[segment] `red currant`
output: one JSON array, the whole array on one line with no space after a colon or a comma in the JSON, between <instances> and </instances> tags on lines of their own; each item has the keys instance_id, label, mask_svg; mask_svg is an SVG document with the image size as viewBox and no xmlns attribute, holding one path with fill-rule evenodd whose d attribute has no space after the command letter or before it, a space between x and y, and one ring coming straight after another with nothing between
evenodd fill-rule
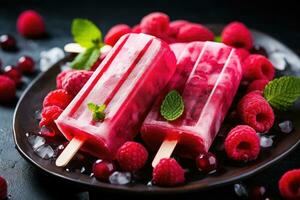
<instances>
[{"instance_id":1,"label":"red currant","mask_svg":"<svg viewBox=\"0 0 300 200\"><path fill-rule=\"evenodd\" d=\"M200 153L200 154L196 159L196 165L199 171L203 172L207 174L215 172L217 168L217 160L214 154L213 154L209 152L203 152L205 153Z\"/></svg>"},{"instance_id":2,"label":"red currant","mask_svg":"<svg viewBox=\"0 0 300 200\"><path fill-rule=\"evenodd\" d=\"M93 167L93 171L94 175L96 178L97 179L104 182L108 181L109 176L115 171L115 167L113 163L106 161L101 160L97 160L94 164Z\"/></svg>"},{"instance_id":3,"label":"red currant","mask_svg":"<svg viewBox=\"0 0 300 200\"><path fill-rule=\"evenodd\" d=\"M19 58L17 66L20 71L26 73L33 73L34 71L34 65L35 65L34 61L31 57L27 56L23 56Z\"/></svg>"},{"instance_id":4,"label":"red currant","mask_svg":"<svg viewBox=\"0 0 300 200\"><path fill-rule=\"evenodd\" d=\"M16 67L9 65L10 66L6 66L4 69L4 75L5 75L13 80L14 80L14 81L16 84L17 86L20 82L21 83L22 74L21 73Z\"/></svg>"},{"instance_id":5,"label":"red currant","mask_svg":"<svg viewBox=\"0 0 300 200\"><path fill-rule=\"evenodd\" d=\"M3 50L7 51L11 51L16 50L16 41L14 37L9 35L1 35L0 38L0 45Z\"/></svg>"}]
</instances>

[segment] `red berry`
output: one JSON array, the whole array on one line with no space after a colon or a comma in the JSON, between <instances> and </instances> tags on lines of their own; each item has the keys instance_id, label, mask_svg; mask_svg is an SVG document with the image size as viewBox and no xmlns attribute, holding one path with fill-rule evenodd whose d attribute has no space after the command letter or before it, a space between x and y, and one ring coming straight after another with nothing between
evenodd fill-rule
<instances>
[{"instance_id":1,"label":"red berry","mask_svg":"<svg viewBox=\"0 0 300 200\"><path fill-rule=\"evenodd\" d=\"M114 26L109 30L104 39L104 42L109 45L114 46L117 41L118 41L120 37L126 34L131 32L131 28L128 25L124 24L119 24Z\"/></svg>"},{"instance_id":2,"label":"red berry","mask_svg":"<svg viewBox=\"0 0 300 200\"><path fill-rule=\"evenodd\" d=\"M213 41L214 39L214 35L209 29L204 26L200 24L192 23L188 23L190 24L186 24L180 28L179 29L176 39L177 39L177 42L184 42L201 41Z\"/></svg>"},{"instance_id":3,"label":"red berry","mask_svg":"<svg viewBox=\"0 0 300 200\"><path fill-rule=\"evenodd\" d=\"M0 75L0 102L7 102L13 99L16 95L16 87L15 82L6 76L2 75Z\"/></svg>"},{"instance_id":4,"label":"red berry","mask_svg":"<svg viewBox=\"0 0 300 200\"><path fill-rule=\"evenodd\" d=\"M273 79L275 74L275 70L273 64L265 57L261 55L255 54L251 55L244 61L244 72L243 74L245 79L251 81L251 80L264 79L271 80Z\"/></svg>"},{"instance_id":5,"label":"red berry","mask_svg":"<svg viewBox=\"0 0 300 200\"><path fill-rule=\"evenodd\" d=\"M53 91L52 91L48 93L48 94L44 99L43 103L43 107L45 107L55 105L61 108L61 109L65 109L69 104L72 100L74 98L70 95L69 95L67 91L63 89L58 89Z\"/></svg>"},{"instance_id":6,"label":"red berry","mask_svg":"<svg viewBox=\"0 0 300 200\"><path fill-rule=\"evenodd\" d=\"M106 161L102 160L98 160L93 164L93 168L92 170L96 179L101 180L99 181L107 182L110 175L115 171L115 167L113 163Z\"/></svg>"},{"instance_id":7,"label":"red berry","mask_svg":"<svg viewBox=\"0 0 300 200\"><path fill-rule=\"evenodd\" d=\"M165 37L169 28L169 16L163 13L159 12L154 12L145 16L141 21L140 25L142 33L144 33L152 35L158 37Z\"/></svg>"},{"instance_id":8,"label":"red berry","mask_svg":"<svg viewBox=\"0 0 300 200\"><path fill-rule=\"evenodd\" d=\"M245 125L238 125L230 131L225 140L224 146L228 157L231 159L238 161L242 161L246 162L248 161L255 160L257 157L260 151L260 140L258 135L257 135L255 130L249 126Z\"/></svg>"},{"instance_id":9,"label":"red berry","mask_svg":"<svg viewBox=\"0 0 300 200\"><path fill-rule=\"evenodd\" d=\"M121 168L125 171L132 172L136 171L140 169L144 166L147 161L148 157L148 153L144 146L139 143L135 142L126 142L125 144L120 147L117 153L116 158Z\"/></svg>"},{"instance_id":10,"label":"red berry","mask_svg":"<svg viewBox=\"0 0 300 200\"><path fill-rule=\"evenodd\" d=\"M20 71L24 73L33 73L35 69L34 66L35 68L34 64L35 65L34 61L31 57L27 56L23 56L19 58L17 66Z\"/></svg>"},{"instance_id":11,"label":"red berry","mask_svg":"<svg viewBox=\"0 0 300 200\"><path fill-rule=\"evenodd\" d=\"M14 37L10 35L1 35L0 38L0 45L3 50L8 51L12 51L16 50L17 46L16 48L16 41Z\"/></svg>"},{"instance_id":12,"label":"red berry","mask_svg":"<svg viewBox=\"0 0 300 200\"><path fill-rule=\"evenodd\" d=\"M196 157L196 165L199 171L203 172L207 174L209 173L213 173L217 168L217 160L214 154L213 154L209 152L202 152L204 153L200 153L200 155Z\"/></svg>"},{"instance_id":13,"label":"red berry","mask_svg":"<svg viewBox=\"0 0 300 200\"><path fill-rule=\"evenodd\" d=\"M53 105L54 106L50 106L44 107L41 114L42 118L39 124L41 126L39 127L50 125L55 121L53 120L56 120L63 111L60 107Z\"/></svg>"},{"instance_id":14,"label":"red berry","mask_svg":"<svg viewBox=\"0 0 300 200\"><path fill-rule=\"evenodd\" d=\"M295 169L287 172L283 175L279 181L279 188L281 196L285 199L290 200L299 200L300 198L300 169Z\"/></svg>"},{"instance_id":15,"label":"red berry","mask_svg":"<svg viewBox=\"0 0 300 200\"><path fill-rule=\"evenodd\" d=\"M138 24L132 27L132 33L141 33L141 28L140 24Z\"/></svg>"},{"instance_id":16,"label":"red berry","mask_svg":"<svg viewBox=\"0 0 300 200\"><path fill-rule=\"evenodd\" d=\"M7 65L4 69L4 75L12 79L15 83L17 85L21 83L22 74L21 73L16 67L9 65L8 67Z\"/></svg>"},{"instance_id":17,"label":"red berry","mask_svg":"<svg viewBox=\"0 0 300 200\"><path fill-rule=\"evenodd\" d=\"M56 78L56 85L57 89L62 89L62 86L63 82L65 79L70 73L71 72L75 71L72 69L67 69L69 70L65 70L59 73Z\"/></svg>"},{"instance_id":18,"label":"red berry","mask_svg":"<svg viewBox=\"0 0 300 200\"><path fill-rule=\"evenodd\" d=\"M66 90L72 97L76 96L77 94L85 84L91 76L93 73L92 71L82 70L76 70L68 74L65 78L62 84L62 88Z\"/></svg>"},{"instance_id":19,"label":"red berry","mask_svg":"<svg viewBox=\"0 0 300 200\"><path fill-rule=\"evenodd\" d=\"M247 89L247 93L252 92L250 91L260 90L258 91L263 91L266 85L268 84L269 80L263 79L258 79L260 80L255 80L250 83Z\"/></svg>"},{"instance_id":20,"label":"red berry","mask_svg":"<svg viewBox=\"0 0 300 200\"><path fill-rule=\"evenodd\" d=\"M185 177L184 175L185 173L181 166L179 165L175 159L171 158L165 158L160 160L153 170L153 175L152 173L153 178L152 180L154 184L156 184L162 186L174 186L182 183L185 181Z\"/></svg>"},{"instance_id":21,"label":"red berry","mask_svg":"<svg viewBox=\"0 0 300 200\"><path fill-rule=\"evenodd\" d=\"M251 188L250 186L249 193L249 199L252 200L266 200L266 188L263 186L252 186Z\"/></svg>"},{"instance_id":22,"label":"red berry","mask_svg":"<svg viewBox=\"0 0 300 200\"><path fill-rule=\"evenodd\" d=\"M266 132L273 126L275 117L272 109L268 102L262 97L261 92L257 91L252 91L244 96L240 101L238 104L237 110L240 117L243 123L248 125L255 129L257 131L261 133L265 133Z\"/></svg>"},{"instance_id":23,"label":"red berry","mask_svg":"<svg viewBox=\"0 0 300 200\"><path fill-rule=\"evenodd\" d=\"M237 55L239 56L241 61L243 62L250 54L248 50L241 48L237 48L236 51Z\"/></svg>"},{"instance_id":24,"label":"red berry","mask_svg":"<svg viewBox=\"0 0 300 200\"><path fill-rule=\"evenodd\" d=\"M237 22L232 22L225 27L221 34L222 42L228 45L238 48L243 48L248 49L248 50L252 48L253 44L252 36L250 31L243 23Z\"/></svg>"},{"instance_id":25,"label":"red berry","mask_svg":"<svg viewBox=\"0 0 300 200\"><path fill-rule=\"evenodd\" d=\"M7 184L6 180L2 177L0 175L0 199L2 200L3 198L3 200L7 198Z\"/></svg>"},{"instance_id":26,"label":"red berry","mask_svg":"<svg viewBox=\"0 0 300 200\"><path fill-rule=\"evenodd\" d=\"M187 24L189 24L189 22L185 20L177 20L170 22L169 26L168 35L169 37L176 38L179 31L181 27Z\"/></svg>"},{"instance_id":27,"label":"red berry","mask_svg":"<svg viewBox=\"0 0 300 200\"><path fill-rule=\"evenodd\" d=\"M31 10L27 10L27 11L22 12L18 18L17 23L17 28L20 34L24 36L24 37L33 38L37 38L43 36L45 33L45 24L43 18L35 11Z\"/></svg>"}]
</instances>

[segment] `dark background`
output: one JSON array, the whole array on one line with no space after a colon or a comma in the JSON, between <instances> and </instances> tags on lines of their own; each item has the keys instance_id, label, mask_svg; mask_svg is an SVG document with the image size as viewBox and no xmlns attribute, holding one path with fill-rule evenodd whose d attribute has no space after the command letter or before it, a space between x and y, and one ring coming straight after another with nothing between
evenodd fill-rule
<instances>
[{"instance_id":1,"label":"dark background","mask_svg":"<svg viewBox=\"0 0 300 200\"><path fill-rule=\"evenodd\" d=\"M65 44L72 41L70 33L70 26L72 19L78 17L91 19L99 26L104 35L112 25L118 23L137 24L143 16L153 11L162 11L167 13L172 20L179 19L184 19L205 24L210 23L227 23L234 20L242 21L248 26L266 33L280 40L299 54L300 50L300 28L299 23L300 13L297 4L288 0L279 2L258 0L250 1L235 0L225 1L208 0L210 1L170 0L136 1L96 1L86 0L82 1L34 0L29 1L1 0L0 5L0 34L10 33L16 37L20 51L13 53L7 53L0 50L0 58L5 65L16 63L18 57L25 54L31 56L38 62L40 51L57 46L62 48ZM12 136L12 126L13 112L16 101L9 105L0 105L0 175L5 177L8 182L10 198L15 200L24 199L88 199L88 192L79 193L84 189L58 180L39 171L24 160L15 149ZM281 175L287 170L300 167L299 155L300 147L283 160L253 177L246 180L246 184L264 185L272 196L280 200L277 188L277 183ZM21 11L32 8L37 11L44 17L49 35L47 38L38 40L27 40L18 35L15 27L17 18ZM233 192L233 185L188 195L176 196L181 199L218 199L218 196L227 199L238 199ZM103 192L90 192L91 199L103 199ZM25 84L20 89L18 95L22 92L33 77L24 79ZM124 197L109 194L109 200L115 197L119 199Z\"/></svg>"}]
</instances>

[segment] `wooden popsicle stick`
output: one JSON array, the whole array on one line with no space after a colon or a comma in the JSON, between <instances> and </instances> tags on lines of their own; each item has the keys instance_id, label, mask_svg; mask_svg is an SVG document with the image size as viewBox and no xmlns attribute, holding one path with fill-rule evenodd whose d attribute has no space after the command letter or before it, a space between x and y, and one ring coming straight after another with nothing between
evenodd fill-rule
<instances>
[{"instance_id":1,"label":"wooden popsicle stick","mask_svg":"<svg viewBox=\"0 0 300 200\"><path fill-rule=\"evenodd\" d=\"M174 150L179 140L179 138L173 138L175 137L169 138L171 137L166 137L162 144L161 145L152 162L152 167L155 167L159 162L162 158L169 158Z\"/></svg>"},{"instance_id":2,"label":"wooden popsicle stick","mask_svg":"<svg viewBox=\"0 0 300 200\"><path fill-rule=\"evenodd\" d=\"M65 51L71 53L80 53L84 51L86 49L84 48L77 43L69 43L65 45L64 48Z\"/></svg>"},{"instance_id":3,"label":"wooden popsicle stick","mask_svg":"<svg viewBox=\"0 0 300 200\"><path fill-rule=\"evenodd\" d=\"M67 146L59 156L56 161L56 166L61 167L63 167L67 165L74 156L84 143L85 140L81 138L75 136L70 142Z\"/></svg>"}]
</instances>

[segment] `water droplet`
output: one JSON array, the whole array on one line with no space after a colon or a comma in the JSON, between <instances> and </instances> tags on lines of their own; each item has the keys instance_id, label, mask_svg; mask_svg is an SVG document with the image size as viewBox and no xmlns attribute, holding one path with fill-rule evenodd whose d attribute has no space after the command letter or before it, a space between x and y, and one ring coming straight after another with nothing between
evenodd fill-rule
<instances>
[{"instance_id":1,"label":"water droplet","mask_svg":"<svg viewBox=\"0 0 300 200\"><path fill-rule=\"evenodd\" d=\"M31 136L30 135L28 132L24 135L27 137Z\"/></svg>"},{"instance_id":2,"label":"water droplet","mask_svg":"<svg viewBox=\"0 0 300 200\"><path fill-rule=\"evenodd\" d=\"M52 158L54 154L54 150L53 149L50 145L46 144L45 144L41 146L35 150L35 153L40 157L44 159L48 159Z\"/></svg>"},{"instance_id":3,"label":"water droplet","mask_svg":"<svg viewBox=\"0 0 300 200\"><path fill-rule=\"evenodd\" d=\"M114 172L111 176L110 174L109 181L111 184L122 185L127 184L131 182L131 173L127 172L119 172L118 171Z\"/></svg>"},{"instance_id":4,"label":"water droplet","mask_svg":"<svg viewBox=\"0 0 300 200\"><path fill-rule=\"evenodd\" d=\"M149 181L147 184L148 187L152 187L153 185L152 181Z\"/></svg>"},{"instance_id":5,"label":"water droplet","mask_svg":"<svg viewBox=\"0 0 300 200\"><path fill-rule=\"evenodd\" d=\"M293 129L293 126L292 121L288 120L287 120L285 121L284 121L278 124L281 131L281 132L286 133L291 133Z\"/></svg>"},{"instance_id":6,"label":"water droplet","mask_svg":"<svg viewBox=\"0 0 300 200\"><path fill-rule=\"evenodd\" d=\"M86 170L84 166L82 166L80 172L80 173L84 173Z\"/></svg>"},{"instance_id":7,"label":"water droplet","mask_svg":"<svg viewBox=\"0 0 300 200\"><path fill-rule=\"evenodd\" d=\"M264 148L267 148L272 146L273 145L273 141L272 137L262 136L260 138L260 146Z\"/></svg>"},{"instance_id":8,"label":"water droplet","mask_svg":"<svg viewBox=\"0 0 300 200\"><path fill-rule=\"evenodd\" d=\"M66 168L65 171L70 172L70 169L68 168Z\"/></svg>"},{"instance_id":9,"label":"water droplet","mask_svg":"<svg viewBox=\"0 0 300 200\"><path fill-rule=\"evenodd\" d=\"M234 184L234 190L237 196L242 197L248 197L248 192L246 188L243 184Z\"/></svg>"},{"instance_id":10,"label":"water droplet","mask_svg":"<svg viewBox=\"0 0 300 200\"><path fill-rule=\"evenodd\" d=\"M40 147L40 146L44 145L46 141L45 138L44 138L40 136L34 135L32 135L28 137L28 141L32 147L34 151Z\"/></svg>"},{"instance_id":11,"label":"water droplet","mask_svg":"<svg viewBox=\"0 0 300 200\"><path fill-rule=\"evenodd\" d=\"M94 175L94 173L92 173L91 172L90 177L93 177Z\"/></svg>"}]
</instances>

